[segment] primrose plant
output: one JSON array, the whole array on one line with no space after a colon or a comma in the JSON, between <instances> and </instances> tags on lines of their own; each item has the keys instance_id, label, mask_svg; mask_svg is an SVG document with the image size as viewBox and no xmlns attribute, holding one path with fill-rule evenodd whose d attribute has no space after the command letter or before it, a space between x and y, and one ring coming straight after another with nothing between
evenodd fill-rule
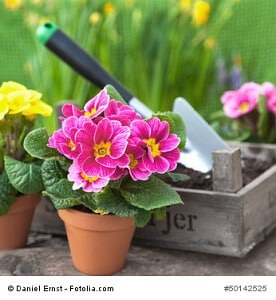
<instances>
[{"instance_id":1,"label":"primrose plant","mask_svg":"<svg viewBox=\"0 0 276 300\"><path fill-rule=\"evenodd\" d=\"M24 194L39 193L44 185L39 181L40 167L37 163L37 160L31 157L25 150L23 146L23 140L30 131L36 127L36 122L40 116L49 117L52 112L52 108L41 99L42 94L37 91L28 88L17 82L12 81L2 82L0 89L0 185L1 189L0 198L0 215L4 215L8 212L18 196Z\"/></svg>"},{"instance_id":2,"label":"primrose plant","mask_svg":"<svg viewBox=\"0 0 276 300\"><path fill-rule=\"evenodd\" d=\"M128 106L112 86L107 86L94 97L87 102L82 109L70 103L64 104L62 108L61 125L49 138L45 128L37 129L28 134L24 142L25 148L32 156L43 160L41 167L41 175L44 186L43 194L50 197L56 209L87 207L90 212L104 214L115 214L119 216L134 216L136 226L143 227L154 214L157 218L165 217L166 206L183 203L178 193L163 180L162 176L169 176L175 180L184 179L178 174L174 174L180 155L180 151L185 145L185 126L180 116L172 112L158 113L147 119L143 119L132 107Z\"/></svg>"},{"instance_id":3,"label":"primrose plant","mask_svg":"<svg viewBox=\"0 0 276 300\"><path fill-rule=\"evenodd\" d=\"M258 84L254 82L245 82L239 89L227 91L222 95L221 100L223 107L223 111L215 113L213 116L213 125L220 134L227 139L241 140L255 142L276 143L276 86L270 82L265 82L262 84Z\"/></svg>"}]
</instances>

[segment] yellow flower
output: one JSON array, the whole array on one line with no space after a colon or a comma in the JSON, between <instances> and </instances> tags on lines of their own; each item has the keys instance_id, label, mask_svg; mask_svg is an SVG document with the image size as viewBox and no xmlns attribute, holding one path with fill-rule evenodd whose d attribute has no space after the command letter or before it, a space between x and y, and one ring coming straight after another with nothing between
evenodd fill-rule
<instances>
[{"instance_id":1,"label":"yellow flower","mask_svg":"<svg viewBox=\"0 0 276 300\"><path fill-rule=\"evenodd\" d=\"M15 114L22 113L22 115L27 116L32 119L38 114L45 116L50 116L52 112L52 108L41 100L42 94L36 91L28 89L23 85L12 81L8 81L10 82L5 82L1 85L0 90L0 95L2 99L0 105L0 113L3 119L4 114ZM5 106L2 102L6 102ZM6 111L8 107L8 112Z\"/></svg>"},{"instance_id":2,"label":"yellow flower","mask_svg":"<svg viewBox=\"0 0 276 300\"><path fill-rule=\"evenodd\" d=\"M19 8L23 5L23 1L21 0L5 0L4 3L5 8L15 10Z\"/></svg>"},{"instance_id":3,"label":"yellow flower","mask_svg":"<svg viewBox=\"0 0 276 300\"><path fill-rule=\"evenodd\" d=\"M101 215L106 215L110 213L104 211L100 209L95 209L94 212Z\"/></svg>"},{"instance_id":4,"label":"yellow flower","mask_svg":"<svg viewBox=\"0 0 276 300\"><path fill-rule=\"evenodd\" d=\"M7 81L9 82L3 82L0 88L0 94L2 94L6 95L10 93L11 92L21 90L27 90L25 86L16 82L12 81Z\"/></svg>"},{"instance_id":5,"label":"yellow flower","mask_svg":"<svg viewBox=\"0 0 276 300\"><path fill-rule=\"evenodd\" d=\"M188 12L190 9L192 4L192 0L180 0L180 7L181 11L186 12Z\"/></svg>"},{"instance_id":6,"label":"yellow flower","mask_svg":"<svg viewBox=\"0 0 276 300\"><path fill-rule=\"evenodd\" d=\"M216 47L217 41L213 38L210 37L208 38L204 41L204 47L208 49L214 49Z\"/></svg>"},{"instance_id":7,"label":"yellow flower","mask_svg":"<svg viewBox=\"0 0 276 300\"><path fill-rule=\"evenodd\" d=\"M5 96L0 94L0 120L2 120L8 112L9 110L6 99L5 100Z\"/></svg>"},{"instance_id":8,"label":"yellow flower","mask_svg":"<svg viewBox=\"0 0 276 300\"><path fill-rule=\"evenodd\" d=\"M108 2L104 5L103 10L106 15L108 15L114 11L115 9L115 5L113 3L109 2Z\"/></svg>"},{"instance_id":9,"label":"yellow flower","mask_svg":"<svg viewBox=\"0 0 276 300\"><path fill-rule=\"evenodd\" d=\"M22 112L22 113L24 116L28 116L29 118L33 118L38 114L43 115L41 116L47 117L51 115L53 110L52 107L51 107L42 101L41 100L37 100L31 103L30 103L29 107Z\"/></svg>"},{"instance_id":10,"label":"yellow flower","mask_svg":"<svg viewBox=\"0 0 276 300\"><path fill-rule=\"evenodd\" d=\"M19 91L14 91L7 94L7 101L9 109L9 114L15 114L20 113L25 110L29 108L30 105L29 100L29 94L27 90L17 90Z\"/></svg>"},{"instance_id":11,"label":"yellow flower","mask_svg":"<svg viewBox=\"0 0 276 300\"><path fill-rule=\"evenodd\" d=\"M194 6L193 9L193 22L198 26L206 24L208 22L209 16L211 9L211 7L209 3L205 1L197 1Z\"/></svg>"},{"instance_id":12,"label":"yellow flower","mask_svg":"<svg viewBox=\"0 0 276 300\"><path fill-rule=\"evenodd\" d=\"M101 17L100 13L96 12L94 12L90 14L89 21L92 25L95 24L96 24L100 21Z\"/></svg>"}]
</instances>

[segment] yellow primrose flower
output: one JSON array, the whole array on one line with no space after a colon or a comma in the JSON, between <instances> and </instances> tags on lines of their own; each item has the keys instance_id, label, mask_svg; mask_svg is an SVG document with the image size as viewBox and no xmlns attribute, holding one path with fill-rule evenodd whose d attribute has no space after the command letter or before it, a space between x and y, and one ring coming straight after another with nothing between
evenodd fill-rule
<instances>
[{"instance_id":1,"label":"yellow primrose flower","mask_svg":"<svg viewBox=\"0 0 276 300\"><path fill-rule=\"evenodd\" d=\"M19 8L23 5L23 1L21 0L5 0L4 3L5 8L15 10Z\"/></svg>"},{"instance_id":2,"label":"yellow primrose flower","mask_svg":"<svg viewBox=\"0 0 276 300\"><path fill-rule=\"evenodd\" d=\"M8 114L14 114L21 113L26 116L31 116L31 115L35 116L39 114L43 116L50 116L52 112L52 107L41 101L42 94L34 90L27 89L24 85L11 81L7 82L4 82L0 88L0 95L5 98L5 102L8 109ZM3 103L0 113L6 111Z\"/></svg>"},{"instance_id":3,"label":"yellow primrose flower","mask_svg":"<svg viewBox=\"0 0 276 300\"><path fill-rule=\"evenodd\" d=\"M15 91L11 92L8 94L6 96L9 109L9 114L16 114L21 112L29 108L30 104L29 97L29 92L24 90L18 90L20 91Z\"/></svg>"},{"instance_id":4,"label":"yellow primrose flower","mask_svg":"<svg viewBox=\"0 0 276 300\"><path fill-rule=\"evenodd\" d=\"M211 7L209 3L205 1L197 1L194 6L193 9L193 22L197 25L203 25L207 23L209 18L210 10L211 12Z\"/></svg>"},{"instance_id":5,"label":"yellow primrose flower","mask_svg":"<svg viewBox=\"0 0 276 300\"><path fill-rule=\"evenodd\" d=\"M192 0L180 0L180 7L181 11L186 12L188 12L190 9L192 4Z\"/></svg>"},{"instance_id":6,"label":"yellow primrose flower","mask_svg":"<svg viewBox=\"0 0 276 300\"><path fill-rule=\"evenodd\" d=\"M108 2L104 5L103 10L106 15L108 15L114 11L115 9L115 5L113 3L109 2Z\"/></svg>"},{"instance_id":7,"label":"yellow primrose flower","mask_svg":"<svg viewBox=\"0 0 276 300\"><path fill-rule=\"evenodd\" d=\"M216 39L210 37L208 38L204 41L204 47L208 49L213 49L215 48L217 43Z\"/></svg>"},{"instance_id":8,"label":"yellow primrose flower","mask_svg":"<svg viewBox=\"0 0 276 300\"><path fill-rule=\"evenodd\" d=\"M23 85L13 81L9 81L7 82L3 82L0 88L0 94L4 94L6 95L11 92L21 90L27 90L27 88Z\"/></svg>"},{"instance_id":9,"label":"yellow primrose flower","mask_svg":"<svg viewBox=\"0 0 276 300\"><path fill-rule=\"evenodd\" d=\"M0 93L0 120L2 120L8 112L9 110L6 99L5 99L4 95L1 95Z\"/></svg>"},{"instance_id":10,"label":"yellow primrose flower","mask_svg":"<svg viewBox=\"0 0 276 300\"><path fill-rule=\"evenodd\" d=\"M100 13L96 12L92 12L89 17L89 21L91 25L96 24L100 21L101 17Z\"/></svg>"},{"instance_id":11,"label":"yellow primrose flower","mask_svg":"<svg viewBox=\"0 0 276 300\"><path fill-rule=\"evenodd\" d=\"M47 104L40 100L36 100L29 105L29 107L22 111L22 114L27 117L27 116L32 119L37 115L41 115L45 117L47 117L51 115L53 110L51 106L47 105Z\"/></svg>"}]
</instances>

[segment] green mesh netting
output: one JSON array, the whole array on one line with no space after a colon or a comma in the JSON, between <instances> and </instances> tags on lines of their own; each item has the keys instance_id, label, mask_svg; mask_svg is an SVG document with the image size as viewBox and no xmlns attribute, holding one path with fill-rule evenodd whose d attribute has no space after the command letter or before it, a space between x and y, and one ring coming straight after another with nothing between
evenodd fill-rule
<instances>
[{"instance_id":1,"label":"green mesh netting","mask_svg":"<svg viewBox=\"0 0 276 300\"><path fill-rule=\"evenodd\" d=\"M249 80L262 81L269 80L276 83L276 61L275 57L276 51L276 24L275 20L276 6L276 0L240 0L240 1L235 10L232 18L225 28L220 38L223 46L223 51L228 58L234 57L236 55L240 55L242 59L242 63L245 74L245 80Z\"/></svg>"}]
</instances>

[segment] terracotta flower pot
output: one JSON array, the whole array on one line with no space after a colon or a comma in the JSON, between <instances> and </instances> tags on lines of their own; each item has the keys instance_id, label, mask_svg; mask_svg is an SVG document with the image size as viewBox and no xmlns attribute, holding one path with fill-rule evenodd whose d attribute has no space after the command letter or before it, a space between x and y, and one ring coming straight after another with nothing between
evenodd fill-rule
<instances>
[{"instance_id":1,"label":"terracotta flower pot","mask_svg":"<svg viewBox=\"0 0 276 300\"><path fill-rule=\"evenodd\" d=\"M67 209L63 210L58 210L59 217L64 221L70 250L74 266L80 271L86 274L93 275L111 275L121 270L125 262L126 258L135 229L133 218L124 217L120 217L113 215L101 215L90 213L81 212L75 209Z\"/></svg>"},{"instance_id":2,"label":"terracotta flower pot","mask_svg":"<svg viewBox=\"0 0 276 300\"><path fill-rule=\"evenodd\" d=\"M40 194L32 194L30 195L25 195L19 196L12 206L9 211L6 215L0 216L0 249L12 249L21 248L25 246L27 242L28 237L33 216L36 207L40 200Z\"/></svg>"}]
</instances>

